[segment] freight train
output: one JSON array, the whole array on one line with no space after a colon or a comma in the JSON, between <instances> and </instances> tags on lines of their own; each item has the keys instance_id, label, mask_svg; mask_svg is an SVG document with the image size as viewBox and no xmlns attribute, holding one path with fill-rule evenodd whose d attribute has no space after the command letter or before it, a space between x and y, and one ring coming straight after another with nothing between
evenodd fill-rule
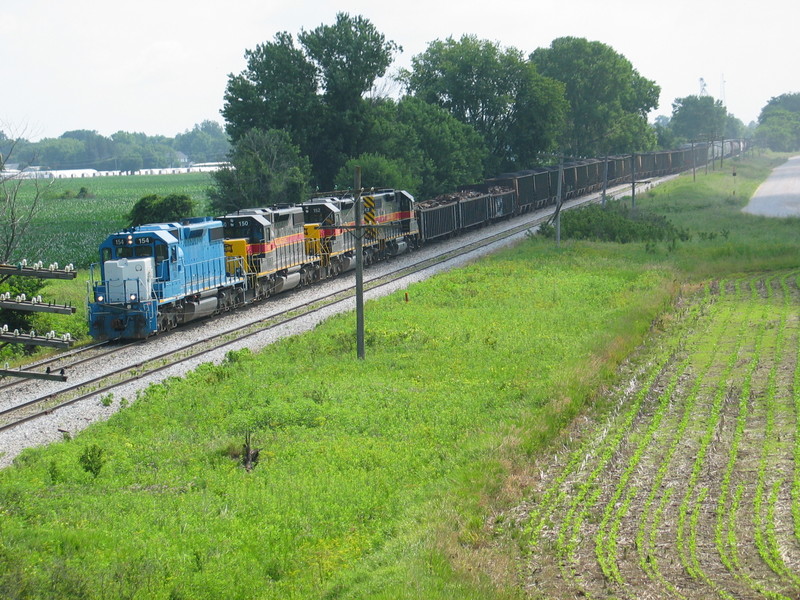
<instances>
[{"instance_id":1,"label":"freight train","mask_svg":"<svg viewBox=\"0 0 800 600\"><path fill-rule=\"evenodd\" d=\"M298 287L336 276L355 267L355 197L347 192L320 196L299 204L246 209L216 218L200 217L177 222L143 225L112 234L100 246L100 263L92 265L88 317L91 336L98 340L140 339ZM410 193L400 190L381 190L362 196L365 233L362 242L365 265L403 253L426 243L557 203L558 166L498 175L481 183L427 201L416 201ZM631 181L682 172L743 150L742 142L726 141L724 146L697 145L690 149L569 162L563 166L561 193L565 200Z\"/></svg>"}]
</instances>

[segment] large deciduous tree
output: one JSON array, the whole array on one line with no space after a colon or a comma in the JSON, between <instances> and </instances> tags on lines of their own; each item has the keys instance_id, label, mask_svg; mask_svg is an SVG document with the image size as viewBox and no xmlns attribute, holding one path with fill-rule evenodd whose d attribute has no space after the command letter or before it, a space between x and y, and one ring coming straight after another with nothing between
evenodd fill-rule
<instances>
[{"instance_id":1,"label":"large deciduous tree","mask_svg":"<svg viewBox=\"0 0 800 600\"><path fill-rule=\"evenodd\" d=\"M224 98L222 113L226 122L226 129L234 143L255 127L262 130L285 129L302 148L313 142L314 133L311 116L321 109L321 100L318 96L318 69L311 63L302 49L295 47L292 35L286 32L276 34L273 41L258 45L254 50L246 50L247 68L238 75L230 75Z\"/></svg>"},{"instance_id":2,"label":"large deciduous tree","mask_svg":"<svg viewBox=\"0 0 800 600\"><path fill-rule=\"evenodd\" d=\"M389 187L402 187L421 197L430 197L456 189L459 185L479 181L483 174L483 162L487 154L483 140L473 127L461 122L444 109L407 95L398 102L387 98L370 104L366 117L365 146L372 150L363 154L362 177L364 182ZM336 180L338 187L347 187L352 177L352 166L358 162L348 161L348 168L340 172ZM375 169L391 175L391 179L378 184L369 169ZM382 162L377 157L381 157L389 163Z\"/></svg>"},{"instance_id":3,"label":"large deciduous tree","mask_svg":"<svg viewBox=\"0 0 800 600\"><path fill-rule=\"evenodd\" d=\"M225 118L228 132L235 142L251 128L287 130L294 142L311 160L318 183L323 186L331 186L336 173L348 158L363 153L365 94L386 71L398 46L384 37L368 19L339 12L334 25L324 25L298 34L299 48L289 33L279 33L273 41L246 52L248 68L239 75L230 75L222 113Z\"/></svg>"},{"instance_id":4,"label":"large deciduous tree","mask_svg":"<svg viewBox=\"0 0 800 600\"><path fill-rule=\"evenodd\" d=\"M783 152L800 150L800 94L793 93L771 98L760 113L755 134L756 142L773 150Z\"/></svg>"},{"instance_id":5,"label":"large deciduous tree","mask_svg":"<svg viewBox=\"0 0 800 600\"><path fill-rule=\"evenodd\" d=\"M761 112L758 119L758 123L764 123L770 116L774 112L785 111L800 114L800 93L787 93L770 99Z\"/></svg>"},{"instance_id":6,"label":"large deciduous tree","mask_svg":"<svg viewBox=\"0 0 800 600\"><path fill-rule=\"evenodd\" d=\"M490 160L486 166L487 173L531 166L536 153L555 149L557 137L561 132L567 107L563 94L563 85L538 73L534 65L525 59L521 52L513 48L503 49L496 43L465 34L459 41L452 38L432 42L424 53L413 57L411 71L404 72L403 79L408 90L417 98L445 109L462 122L468 124L481 134L489 151Z\"/></svg>"},{"instance_id":7,"label":"large deciduous tree","mask_svg":"<svg viewBox=\"0 0 800 600\"><path fill-rule=\"evenodd\" d=\"M288 133L283 130L269 130L251 129L235 142L229 158L230 166L212 173L215 185L209 192L212 210L219 215L245 208L268 206L281 203L296 203L304 200L310 176L310 164L291 141Z\"/></svg>"},{"instance_id":8,"label":"large deciduous tree","mask_svg":"<svg viewBox=\"0 0 800 600\"><path fill-rule=\"evenodd\" d=\"M647 114L657 106L660 89L654 82L641 76L628 59L606 44L575 37L562 37L553 41L549 47L536 49L530 57L542 74L563 82L566 87L566 96L570 105L568 130L565 145L567 150L577 155L591 155L652 149L655 145L655 135L647 124Z\"/></svg>"},{"instance_id":9,"label":"large deciduous tree","mask_svg":"<svg viewBox=\"0 0 800 600\"><path fill-rule=\"evenodd\" d=\"M181 134L176 135L174 141L174 147L188 156L191 161L197 163L223 161L230 150L230 142L222 127L215 121L206 120L199 124L195 125L192 130L188 130Z\"/></svg>"},{"instance_id":10,"label":"large deciduous tree","mask_svg":"<svg viewBox=\"0 0 800 600\"><path fill-rule=\"evenodd\" d=\"M755 131L755 139L761 145L777 152L788 152L800 150L800 112L792 112L788 110L778 109L770 111L768 118L758 125Z\"/></svg>"},{"instance_id":11,"label":"large deciduous tree","mask_svg":"<svg viewBox=\"0 0 800 600\"><path fill-rule=\"evenodd\" d=\"M686 97L675 99L672 105L673 110L670 124L675 135L686 140L695 140L718 139L726 135L726 124L728 117L727 112L721 101L709 96L690 95Z\"/></svg>"}]
</instances>

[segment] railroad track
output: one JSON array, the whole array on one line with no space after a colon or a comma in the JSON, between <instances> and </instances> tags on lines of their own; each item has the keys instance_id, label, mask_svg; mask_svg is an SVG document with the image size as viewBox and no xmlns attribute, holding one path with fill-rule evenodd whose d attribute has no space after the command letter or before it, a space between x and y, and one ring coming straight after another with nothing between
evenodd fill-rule
<instances>
[{"instance_id":1,"label":"railroad track","mask_svg":"<svg viewBox=\"0 0 800 600\"><path fill-rule=\"evenodd\" d=\"M351 300L355 295L354 289L350 287L342 290L331 292L313 300L210 336L201 342L193 341L181 347L161 353L63 388L0 410L0 431L8 430L52 412L60 408L92 398L101 397L135 380L153 376L191 361L197 361L260 334ZM517 219L513 226L429 258L422 259L411 264L370 278L364 284L365 293L391 285L399 280L441 265L485 247L518 235L550 219L555 207L549 207ZM59 369L108 359L112 355L125 351L144 341L108 347L98 353L82 356L81 348L35 364L39 367L57 363ZM596 195L571 200L563 205L565 209L596 201L600 198ZM88 352L107 345L96 344L82 349ZM78 360L65 364L58 362L78 356ZM5 390L16 383L0 386L0 391ZM621 191L629 186L620 186Z\"/></svg>"},{"instance_id":2,"label":"railroad track","mask_svg":"<svg viewBox=\"0 0 800 600\"><path fill-rule=\"evenodd\" d=\"M111 356L130 346L142 342L115 343L107 341L102 341L63 352L26 365L24 370L43 369L48 369L53 372L57 372L63 369L66 370L104 357ZM0 378L0 394L4 394L11 390L24 386L29 380L22 378L8 378L7 382Z\"/></svg>"}]
</instances>

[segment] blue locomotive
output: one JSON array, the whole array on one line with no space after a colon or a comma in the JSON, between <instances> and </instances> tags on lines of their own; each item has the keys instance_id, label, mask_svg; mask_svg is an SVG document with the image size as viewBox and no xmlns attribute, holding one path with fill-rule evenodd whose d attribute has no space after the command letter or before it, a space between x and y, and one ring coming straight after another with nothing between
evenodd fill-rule
<instances>
[{"instance_id":1,"label":"blue locomotive","mask_svg":"<svg viewBox=\"0 0 800 600\"><path fill-rule=\"evenodd\" d=\"M112 234L100 246L99 280L93 264L91 272L91 296L89 306L90 334L96 339L141 338L232 307L241 302L247 285L244 267L236 258L226 257L222 221L201 217L174 223L144 225Z\"/></svg>"}]
</instances>

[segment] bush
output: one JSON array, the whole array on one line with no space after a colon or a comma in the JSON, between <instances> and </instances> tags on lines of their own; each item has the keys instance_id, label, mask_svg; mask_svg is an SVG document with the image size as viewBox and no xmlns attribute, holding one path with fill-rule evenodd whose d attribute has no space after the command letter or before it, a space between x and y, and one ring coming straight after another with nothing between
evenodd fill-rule
<instances>
[{"instance_id":1,"label":"bush","mask_svg":"<svg viewBox=\"0 0 800 600\"><path fill-rule=\"evenodd\" d=\"M79 462L84 471L88 472L96 479L105 462L103 455L105 451L95 443L90 446L86 447L79 458Z\"/></svg>"},{"instance_id":2,"label":"bush","mask_svg":"<svg viewBox=\"0 0 800 600\"><path fill-rule=\"evenodd\" d=\"M133 207L128 216L129 223L131 227L149 223L164 223L178 221L192 216L194 212L194 203L190 197L184 194L171 194L163 197L153 194L141 198Z\"/></svg>"},{"instance_id":3,"label":"bush","mask_svg":"<svg viewBox=\"0 0 800 600\"><path fill-rule=\"evenodd\" d=\"M563 238L571 239L625 243L636 242L685 241L689 239L688 232L676 228L669 220L662 216L631 208L622 202L608 202L605 208L595 204L577 210L561 211L561 234ZM549 224L543 224L539 230L540 235L551 238L555 237L555 228Z\"/></svg>"}]
</instances>

